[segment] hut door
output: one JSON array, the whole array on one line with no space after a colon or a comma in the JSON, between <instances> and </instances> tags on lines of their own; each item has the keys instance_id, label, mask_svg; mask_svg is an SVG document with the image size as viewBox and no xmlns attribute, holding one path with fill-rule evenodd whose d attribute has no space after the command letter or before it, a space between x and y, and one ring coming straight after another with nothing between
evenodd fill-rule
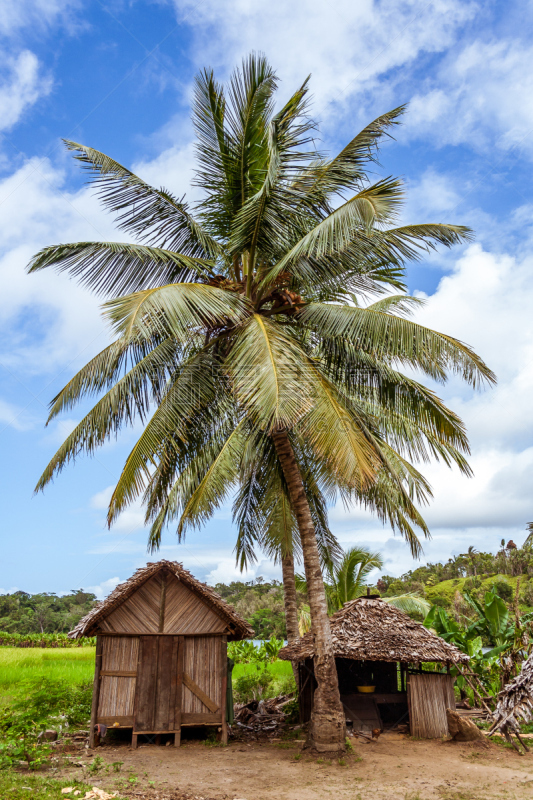
<instances>
[{"instance_id":1,"label":"hut door","mask_svg":"<svg viewBox=\"0 0 533 800\"><path fill-rule=\"evenodd\" d=\"M194 637L184 637L182 715L182 723L191 725L198 724L211 724L222 723L225 713L226 659L226 647L225 638L218 636L196 636Z\"/></svg>"},{"instance_id":2,"label":"hut door","mask_svg":"<svg viewBox=\"0 0 533 800\"><path fill-rule=\"evenodd\" d=\"M182 656L180 652L180 638L183 642L183 637L167 635L139 636L139 657L135 703L135 716L134 733L156 733L173 732L180 729L180 671L180 660Z\"/></svg>"},{"instance_id":3,"label":"hut door","mask_svg":"<svg viewBox=\"0 0 533 800\"><path fill-rule=\"evenodd\" d=\"M438 673L425 673L421 674L409 674L408 679L408 699L410 726L411 735L420 738L441 738L448 735L446 708L455 709L455 699L453 687L453 679L451 675Z\"/></svg>"}]
</instances>

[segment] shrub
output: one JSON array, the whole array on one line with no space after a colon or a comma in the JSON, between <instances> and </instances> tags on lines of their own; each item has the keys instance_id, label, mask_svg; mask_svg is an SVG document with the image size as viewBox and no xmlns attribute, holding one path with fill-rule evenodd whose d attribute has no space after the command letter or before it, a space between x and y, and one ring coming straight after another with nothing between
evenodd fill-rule
<instances>
[{"instance_id":1,"label":"shrub","mask_svg":"<svg viewBox=\"0 0 533 800\"><path fill-rule=\"evenodd\" d=\"M511 602L513 598L513 590L511 585L504 581L497 581L493 583L491 588L497 593L500 598L508 602Z\"/></svg>"},{"instance_id":2,"label":"shrub","mask_svg":"<svg viewBox=\"0 0 533 800\"><path fill-rule=\"evenodd\" d=\"M449 608L451 605L450 599L445 596L441 595L436 595L431 598L431 602L435 605L439 607L445 608Z\"/></svg>"},{"instance_id":3,"label":"shrub","mask_svg":"<svg viewBox=\"0 0 533 800\"><path fill-rule=\"evenodd\" d=\"M520 593L520 601L524 604L530 607L533 607L533 584L530 582L528 582Z\"/></svg>"},{"instance_id":4,"label":"shrub","mask_svg":"<svg viewBox=\"0 0 533 800\"><path fill-rule=\"evenodd\" d=\"M256 700L257 701L272 696L271 688L274 681L274 677L267 669L262 669L255 672L251 672L243 675L236 679L233 684L235 700L239 702L246 703Z\"/></svg>"}]
</instances>

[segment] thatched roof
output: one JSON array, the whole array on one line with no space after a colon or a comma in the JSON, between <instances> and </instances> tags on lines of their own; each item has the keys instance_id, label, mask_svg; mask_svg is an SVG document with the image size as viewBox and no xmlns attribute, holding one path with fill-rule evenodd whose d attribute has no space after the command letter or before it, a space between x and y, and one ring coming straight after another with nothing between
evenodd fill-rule
<instances>
[{"instance_id":1,"label":"thatched roof","mask_svg":"<svg viewBox=\"0 0 533 800\"><path fill-rule=\"evenodd\" d=\"M345 604L343 608L330 617L335 656L361 660L414 662L429 661L459 663L468 663L469 657L453 645L448 643L400 610L378 598L361 597ZM314 656L314 641L312 633L308 633L301 638L283 648L279 654L280 658L293 661L300 661Z\"/></svg>"},{"instance_id":2,"label":"thatched roof","mask_svg":"<svg viewBox=\"0 0 533 800\"><path fill-rule=\"evenodd\" d=\"M523 663L520 673L504 687L498 696L498 702L493 715L494 721L490 732L509 729L520 734L520 726L521 722L529 723L533 718L533 652Z\"/></svg>"},{"instance_id":3,"label":"thatched roof","mask_svg":"<svg viewBox=\"0 0 533 800\"><path fill-rule=\"evenodd\" d=\"M232 640L240 640L254 637L254 631L248 623L237 613L233 607L220 597L212 588L196 579L181 563L162 560L154 563L149 563L146 567L138 569L131 578L116 587L107 598L96 605L68 634L69 638L75 638L94 635L100 621L113 611L125 601L147 581L158 572L167 571L171 573L189 589L198 596L216 612L226 622L231 630L231 634L228 638Z\"/></svg>"}]
</instances>

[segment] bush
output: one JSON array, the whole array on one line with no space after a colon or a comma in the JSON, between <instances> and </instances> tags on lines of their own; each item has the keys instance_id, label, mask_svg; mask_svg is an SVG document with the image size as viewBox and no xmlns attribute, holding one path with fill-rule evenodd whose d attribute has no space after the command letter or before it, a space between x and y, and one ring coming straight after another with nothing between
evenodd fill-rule
<instances>
[{"instance_id":1,"label":"bush","mask_svg":"<svg viewBox=\"0 0 533 800\"><path fill-rule=\"evenodd\" d=\"M274 677L267 669L258 669L257 671L248 673L241 676L233 682L234 694L236 702L247 703L253 701L258 701L275 695L271 692L274 681Z\"/></svg>"},{"instance_id":2,"label":"bush","mask_svg":"<svg viewBox=\"0 0 533 800\"><path fill-rule=\"evenodd\" d=\"M435 605L439 607L445 608L449 608L451 605L450 599L445 596L440 595L436 595L431 598L431 602Z\"/></svg>"},{"instance_id":3,"label":"bush","mask_svg":"<svg viewBox=\"0 0 533 800\"><path fill-rule=\"evenodd\" d=\"M520 593L520 601L524 604L530 607L533 607L533 584L529 581L524 588Z\"/></svg>"},{"instance_id":4,"label":"bush","mask_svg":"<svg viewBox=\"0 0 533 800\"><path fill-rule=\"evenodd\" d=\"M507 602L511 602L513 598L513 590L511 585L504 581L497 581L493 583L491 588L497 593L499 597Z\"/></svg>"}]
</instances>

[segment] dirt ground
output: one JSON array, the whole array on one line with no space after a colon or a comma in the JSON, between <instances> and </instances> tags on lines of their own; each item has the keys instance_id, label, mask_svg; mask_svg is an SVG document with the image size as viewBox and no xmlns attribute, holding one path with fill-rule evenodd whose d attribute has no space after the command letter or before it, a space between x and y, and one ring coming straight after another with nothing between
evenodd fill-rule
<instances>
[{"instance_id":1,"label":"dirt ground","mask_svg":"<svg viewBox=\"0 0 533 800\"><path fill-rule=\"evenodd\" d=\"M520 800L533 797L533 751L523 757L504 746L490 743L485 747L475 744L410 739L395 733L383 734L377 742L362 743L354 739L354 750L342 763L312 758L301 752L299 743L230 743L227 747L207 746L204 742L188 741L179 748L143 744L135 751L126 745L101 747L91 756L74 757L66 773L86 780L108 791L117 789L128 796L164 799L186 795L203 800L314 800L331 797L353 800L489 800ZM100 755L105 764L87 778L88 766ZM112 766L113 762L122 762L117 773Z\"/></svg>"}]
</instances>

